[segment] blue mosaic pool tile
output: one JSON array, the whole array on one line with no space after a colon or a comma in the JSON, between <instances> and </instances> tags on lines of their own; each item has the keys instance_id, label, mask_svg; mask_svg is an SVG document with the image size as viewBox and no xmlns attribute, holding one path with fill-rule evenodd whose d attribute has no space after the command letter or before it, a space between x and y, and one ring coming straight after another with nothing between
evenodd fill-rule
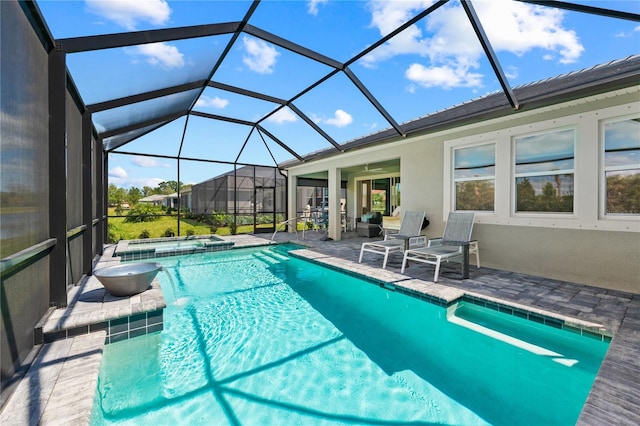
<instances>
[{"instance_id":1,"label":"blue mosaic pool tile","mask_svg":"<svg viewBox=\"0 0 640 426\"><path fill-rule=\"evenodd\" d=\"M125 317L116 319L109 321L110 325L109 326L109 334L111 335L116 334L120 332L127 331L129 328L129 317Z\"/></svg>"},{"instance_id":2,"label":"blue mosaic pool tile","mask_svg":"<svg viewBox=\"0 0 640 426\"><path fill-rule=\"evenodd\" d=\"M108 341L108 343L114 343L126 340L130 339L129 338L129 331L121 333L115 334L111 334L111 335L107 337Z\"/></svg>"},{"instance_id":3,"label":"blue mosaic pool tile","mask_svg":"<svg viewBox=\"0 0 640 426\"><path fill-rule=\"evenodd\" d=\"M530 313L529 316L529 320L542 324L546 323L545 322L545 318L542 316L532 313Z\"/></svg>"},{"instance_id":4,"label":"blue mosaic pool tile","mask_svg":"<svg viewBox=\"0 0 640 426\"><path fill-rule=\"evenodd\" d=\"M150 326L154 324L162 323L163 321L163 313L162 309L157 311L149 312L147 314L147 324Z\"/></svg>"},{"instance_id":5,"label":"blue mosaic pool tile","mask_svg":"<svg viewBox=\"0 0 640 426\"><path fill-rule=\"evenodd\" d=\"M512 308L500 305L499 307L499 311L506 314L510 315L514 315L514 311Z\"/></svg>"},{"instance_id":6,"label":"blue mosaic pool tile","mask_svg":"<svg viewBox=\"0 0 640 426\"><path fill-rule=\"evenodd\" d=\"M89 329L88 324L87 326L83 326L79 327L71 328L67 330L67 338L70 338L75 337L81 335L87 334L89 333Z\"/></svg>"},{"instance_id":7,"label":"blue mosaic pool tile","mask_svg":"<svg viewBox=\"0 0 640 426\"><path fill-rule=\"evenodd\" d=\"M544 318L544 323L545 325L560 329L564 328L563 327L563 324L564 322L558 319L551 318L547 317Z\"/></svg>"},{"instance_id":8,"label":"blue mosaic pool tile","mask_svg":"<svg viewBox=\"0 0 640 426\"><path fill-rule=\"evenodd\" d=\"M146 327L144 328L134 329L130 330L129 334L129 338L132 338L142 336L148 333Z\"/></svg>"},{"instance_id":9,"label":"blue mosaic pool tile","mask_svg":"<svg viewBox=\"0 0 640 426\"><path fill-rule=\"evenodd\" d=\"M108 321L104 321L106 322L102 322L89 325L89 331L90 333L99 331L103 331L103 330L108 332L108 325L109 327Z\"/></svg>"},{"instance_id":10,"label":"blue mosaic pool tile","mask_svg":"<svg viewBox=\"0 0 640 426\"><path fill-rule=\"evenodd\" d=\"M145 327L147 324L146 317L147 317L145 313L141 313L143 314L137 314L130 317L129 318L129 329L134 329L142 327Z\"/></svg>"},{"instance_id":11,"label":"blue mosaic pool tile","mask_svg":"<svg viewBox=\"0 0 640 426\"><path fill-rule=\"evenodd\" d=\"M163 330L163 324L161 323L157 324L151 325L148 327L147 328L147 334L153 333L154 332L158 332Z\"/></svg>"},{"instance_id":12,"label":"blue mosaic pool tile","mask_svg":"<svg viewBox=\"0 0 640 426\"><path fill-rule=\"evenodd\" d=\"M43 339L44 343L51 343L58 340L66 339L67 335L65 330L61 330L53 332L47 333L44 334Z\"/></svg>"}]
</instances>

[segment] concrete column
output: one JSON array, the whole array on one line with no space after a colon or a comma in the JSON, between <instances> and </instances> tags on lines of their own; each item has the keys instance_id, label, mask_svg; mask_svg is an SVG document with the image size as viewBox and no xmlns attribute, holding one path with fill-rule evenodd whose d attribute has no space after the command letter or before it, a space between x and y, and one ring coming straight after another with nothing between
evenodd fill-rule
<instances>
[{"instance_id":1,"label":"concrete column","mask_svg":"<svg viewBox=\"0 0 640 426\"><path fill-rule=\"evenodd\" d=\"M288 217L285 219L290 219L297 216L297 208L296 210L297 202L297 176L293 175L293 177L289 172L287 175L287 191L288 195L287 206L287 211ZM290 232L295 232L296 223L293 220L288 226L287 231Z\"/></svg>"},{"instance_id":2,"label":"concrete column","mask_svg":"<svg viewBox=\"0 0 640 426\"><path fill-rule=\"evenodd\" d=\"M341 168L332 168L328 170L328 182L329 216L328 237L336 241L341 239L341 179Z\"/></svg>"}]
</instances>

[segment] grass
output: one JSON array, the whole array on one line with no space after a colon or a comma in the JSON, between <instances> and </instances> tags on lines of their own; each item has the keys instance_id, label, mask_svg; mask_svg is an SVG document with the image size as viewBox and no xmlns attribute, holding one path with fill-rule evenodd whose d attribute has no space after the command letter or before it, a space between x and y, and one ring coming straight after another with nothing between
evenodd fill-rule
<instances>
[{"instance_id":1,"label":"grass","mask_svg":"<svg viewBox=\"0 0 640 426\"><path fill-rule=\"evenodd\" d=\"M108 223L110 228L109 235L115 239L112 243L121 240L139 239L143 231L147 231L149 238L155 238L164 237L167 230L171 230L178 237L178 219L177 215L169 216L162 216L154 221L148 222L126 223L124 217L115 217L115 211L110 208L109 211ZM194 235L208 235L212 234L210 226L192 219L180 218L180 236L185 236L192 231ZM254 229L253 225L237 225L236 234L245 234L252 233ZM216 230L215 234L224 236L231 235L231 231L229 227L221 227ZM259 228L272 228L271 224L258 225Z\"/></svg>"},{"instance_id":2,"label":"grass","mask_svg":"<svg viewBox=\"0 0 640 426\"><path fill-rule=\"evenodd\" d=\"M177 216L174 217L166 216L150 222L126 223L123 217L109 217L108 220L110 236L114 236L117 240L123 240L138 239L145 230L151 239L165 236L166 231L171 230L177 237L178 233L178 225ZM189 220L180 219L180 235L187 235L188 231L192 231L194 235L206 235L211 234L210 226Z\"/></svg>"}]
</instances>

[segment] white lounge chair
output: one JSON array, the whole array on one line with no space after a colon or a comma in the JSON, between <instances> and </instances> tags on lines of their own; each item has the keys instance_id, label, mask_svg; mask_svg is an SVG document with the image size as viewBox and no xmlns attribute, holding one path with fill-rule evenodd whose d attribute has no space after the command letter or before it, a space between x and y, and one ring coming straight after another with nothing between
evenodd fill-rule
<instances>
[{"instance_id":1,"label":"white lounge chair","mask_svg":"<svg viewBox=\"0 0 640 426\"><path fill-rule=\"evenodd\" d=\"M426 263L435 265L434 283L438 281L441 263L451 261L462 262L463 272L463 277L468 274L468 253L474 221L474 212L451 212L448 217L443 237L436 239L430 239L425 247L409 249L405 251L402 264L401 273L404 273L408 261L412 261ZM465 250L467 250L467 260L464 259Z\"/></svg>"},{"instance_id":2,"label":"white lounge chair","mask_svg":"<svg viewBox=\"0 0 640 426\"><path fill-rule=\"evenodd\" d=\"M411 247L418 246L426 244L426 237L420 235L425 215L425 212L406 211L403 216L398 234L388 234L383 241L367 242L362 244L361 250L358 263L362 262L364 252L369 252L384 255L383 266L385 270L389 255L392 251L403 251Z\"/></svg>"}]
</instances>

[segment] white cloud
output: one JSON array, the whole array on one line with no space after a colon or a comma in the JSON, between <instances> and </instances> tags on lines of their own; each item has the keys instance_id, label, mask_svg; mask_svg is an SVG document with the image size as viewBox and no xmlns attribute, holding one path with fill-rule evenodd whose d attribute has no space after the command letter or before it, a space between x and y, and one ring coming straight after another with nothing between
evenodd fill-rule
<instances>
[{"instance_id":1,"label":"white cloud","mask_svg":"<svg viewBox=\"0 0 640 426\"><path fill-rule=\"evenodd\" d=\"M222 109L226 107L229 103L228 99L224 99L217 96L212 98L205 96L201 96L196 103L195 107L210 107L218 109Z\"/></svg>"},{"instance_id":2,"label":"white cloud","mask_svg":"<svg viewBox=\"0 0 640 426\"><path fill-rule=\"evenodd\" d=\"M125 169L119 166L117 166L110 170L109 171L108 175L109 177L120 178L122 179L127 177L127 173Z\"/></svg>"},{"instance_id":3,"label":"white cloud","mask_svg":"<svg viewBox=\"0 0 640 426\"><path fill-rule=\"evenodd\" d=\"M121 177L115 177L109 176L109 183L114 184L118 187L127 188L137 187L137 188L141 189L146 186L153 188L157 187L160 183L171 179L155 178L145 178L141 177L137 178Z\"/></svg>"},{"instance_id":4,"label":"white cloud","mask_svg":"<svg viewBox=\"0 0 640 426\"><path fill-rule=\"evenodd\" d=\"M504 71L507 78L510 79L515 79L518 77L519 73L519 71L517 67L511 65L506 67L505 67Z\"/></svg>"},{"instance_id":5,"label":"white cloud","mask_svg":"<svg viewBox=\"0 0 640 426\"><path fill-rule=\"evenodd\" d=\"M640 25L635 27L634 28L634 29L629 32L622 32L624 31L619 32L614 35L617 38L627 38L632 37L635 35L632 33L636 32L640 32Z\"/></svg>"},{"instance_id":6,"label":"white cloud","mask_svg":"<svg viewBox=\"0 0 640 426\"><path fill-rule=\"evenodd\" d=\"M290 108L284 107L286 108L282 108L268 118L267 120L272 123L281 124L289 122L295 122L298 120L298 116L289 109Z\"/></svg>"},{"instance_id":7,"label":"white cloud","mask_svg":"<svg viewBox=\"0 0 640 426\"><path fill-rule=\"evenodd\" d=\"M332 125L338 127L344 127L352 123L353 119L351 115L343 110L338 108L335 112L334 117L329 119L324 120L324 124Z\"/></svg>"},{"instance_id":8,"label":"white cloud","mask_svg":"<svg viewBox=\"0 0 640 426\"><path fill-rule=\"evenodd\" d=\"M148 186L152 188L153 188L157 187L160 183L165 182L170 179L160 178L138 178L134 179L130 179L130 186L134 186L139 188L143 188L144 186Z\"/></svg>"},{"instance_id":9,"label":"white cloud","mask_svg":"<svg viewBox=\"0 0 640 426\"><path fill-rule=\"evenodd\" d=\"M430 67L426 67L420 64L414 63L407 70L405 74L408 79L423 87L439 87L447 89L455 87L477 87L481 85L482 74L470 72L468 67L453 68L449 66Z\"/></svg>"},{"instance_id":10,"label":"white cloud","mask_svg":"<svg viewBox=\"0 0 640 426\"><path fill-rule=\"evenodd\" d=\"M379 62L399 55L408 54L423 56L430 65L415 63L404 74L420 86L469 87L482 87L482 76L472 71L478 68L480 59L483 55L483 50L461 6L446 6L440 7L425 20L407 29L365 57L362 62L363 66L374 67ZM494 50L511 52L517 55L522 55L535 49L542 49L543 55L556 57L561 64L575 62L584 50L575 32L563 27L564 13L556 9L503 0L473 2L476 10ZM371 25L379 30L381 35L385 35L429 6L433 2L415 1L371 1L370 8L372 17Z\"/></svg>"},{"instance_id":11,"label":"white cloud","mask_svg":"<svg viewBox=\"0 0 640 426\"><path fill-rule=\"evenodd\" d=\"M245 36L242 40L243 42L246 54L243 57L244 64L254 71L261 74L269 74L273 72L277 58L280 54L273 46L268 44L262 40Z\"/></svg>"},{"instance_id":12,"label":"white cloud","mask_svg":"<svg viewBox=\"0 0 640 426\"><path fill-rule=\"evenodd\" d=\"M363 127L369 131L374 131L377 127L378 129L378 123L374 123L376 122L370 124L368 123L363 123Z\"/></svg>"},{"instance_id":13,"label":"white cloud","mask_svg":"<svg viewBox=\"0 0 640 426\"><path fill-rule=\"evenodd\" d=\"M129 30L135 30L140 22L147 22L157 26L165 24L169 19L171 12L169 5L165 0L137 0L133 1L129 0L85 0L88 11L113 22Z\"/></svg>"},{"instance_id":14,"label":"white cloud","mask_svg":"<svg viewBox=\"0 0 640 426\"><path fill-rule=\"evenodd\" d=\"M557 9L541 6L530 5L518 2L501 0L481 2L477 5L478 13L493 47L497 51L506 51L521 55L534 49L541 49L559 54L559 63L574 63L580 56L585 51L575 31L563 28L564 12Z\"/></svg>"},{"instance_id":15,"label":"white cloud","mask_svg":"<svg viewBox=\"0 0 640 426\"><path fill-rule=\"evenodd\" d=\"M327 4L329 0L310 0L308 3L308 13L312 15L317 16L318 12L318 6L322 4Z\"/></svg>"},{"instance_id":16,"label":"white cloud","mask_svg":"<svg viewBox=\"0 0 640 426\"><path fill-rule=\"evenodd\" d=\"M158 43L153 43L141 45L136 47L135 52L146 57L148 63L155 66L159 65L161 67L166 69L179 68L183 67L185 65L184 56L175 46L162 42Z\"/></svg>"},{"instance_id":17,"label":"white cloud","mask_svg":"<svg viewBox=\"0 0 640 426\"><path fill-rule=\"evenodd\" d=\"M142 167L152 167L171 168L172 166L166 163L162 163L156 159L151 157L139 156L134 156L131 161L132 164Z\"/></svg>"}]
</instances>

